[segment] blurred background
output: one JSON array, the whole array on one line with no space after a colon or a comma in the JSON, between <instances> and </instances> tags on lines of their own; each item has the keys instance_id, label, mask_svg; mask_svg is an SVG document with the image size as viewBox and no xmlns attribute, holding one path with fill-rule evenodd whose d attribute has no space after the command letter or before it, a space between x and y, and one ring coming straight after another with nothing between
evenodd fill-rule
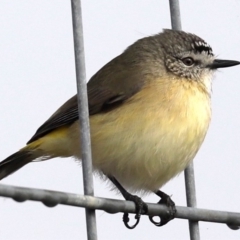
<instances>
[{"instance_id":1,"label":"blurred background","mask_svg":"<svg viewBox=\"0 0 240 240\"><path fill-rule=\"evenodd\" d=\"M0 161L25 145L36 130L56 109L76 92L71 9L70 1L57 0L13 1L0 0L0 125ZM197 192L198 208L240 212L239 170L240 122L240 66L217 71L213 84L212 106L213 110L212 122L204 144L194 160ZM137 39L161 32L163 28L171 28L169 5L168 1L153 0L133 1L82 0L87 80L106 63L119 54ZM0 197L0 239L6 240L25 239L44 240L86 239L85 212L82 208L59 206L50 209L37 202L18 203L10 199ZM215 54L222 59L240 60L240 1L236 0L227 1L221 0L181 0L180 5L183 30L199 35L211 45ZM83 194L82 171L80 164L71 159L54 159L40 163L32 163L5 179L1 183L20 186L40 188L78 193ZM131 231L125 228L122 222L122 214L111 215L102 211L97 211L98 239L135 239L139 240L154 239L189 239L188 221L176 219L159 229L149 222L148 217L142 217L139 226ZM240 239L240 231L232 231L225 224L206 223L200 222L200 231L201 239ZM184 179L182 174L161 189L170 195L177 205L186 206ZM109 190L108 186L99 179L95 178L95 196L123 199ZM157 202L158 198L152 194L143 199L149 202Z\"/></svg>"}]
</instances>

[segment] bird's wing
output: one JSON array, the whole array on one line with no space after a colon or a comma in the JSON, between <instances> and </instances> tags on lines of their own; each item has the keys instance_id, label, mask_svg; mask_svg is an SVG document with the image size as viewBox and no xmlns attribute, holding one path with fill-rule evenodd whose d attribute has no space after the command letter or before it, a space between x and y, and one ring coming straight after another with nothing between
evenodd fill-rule
<instances>
[{"instance_id":1,"label":"bird's wing","mask_svg":"<svg viewBox=\"0 0 240 240\"><path fill-rule=\"evenodd\" d=\"M144 84L144 80L142 75L137 66L130 64L128 64L122 60L122 56L120 55L108 63L93 76L88 83L87 87L89 110L90 115L96 114L105 111L110 111L117 107L119 107L124 101L128 99L140 90ZM78 108L77 95L75 95L60 107L36 132L33 136L28 142L30 143L52 131L60 127L72 124L74 122L78 119Z\"/></svg>"}]
</instances>

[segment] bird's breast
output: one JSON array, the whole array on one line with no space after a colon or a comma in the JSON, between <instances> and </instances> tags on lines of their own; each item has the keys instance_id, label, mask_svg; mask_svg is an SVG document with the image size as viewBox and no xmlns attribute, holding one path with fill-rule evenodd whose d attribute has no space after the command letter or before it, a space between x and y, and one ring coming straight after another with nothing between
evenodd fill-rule
<instances>
[{"instance_id":1,"label":"bird's breast","mask_svg":"<svg viewBox=\"0 0 240 240\"><path fill-rule=\"evenodd\" d=\"M210 100L207 93L198 88L198 84L194 84L184 81L171 84L166 84L166 82L149 85L136 94L121 106L107 113L97 114L90 117L92 143L93 161L94 168L101 171L106 174L114 176L124 186L128 189L133 191L144 190L156 190L184 169L194 157L202 143L206 134L209 124L211 112L210 105Z\"/></svg>"}]
</instances>

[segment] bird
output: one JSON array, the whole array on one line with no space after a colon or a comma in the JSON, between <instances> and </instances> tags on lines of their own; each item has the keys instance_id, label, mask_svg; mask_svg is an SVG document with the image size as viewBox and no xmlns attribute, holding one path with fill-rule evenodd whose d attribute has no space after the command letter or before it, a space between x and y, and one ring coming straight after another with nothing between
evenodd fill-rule
<instances>
[{"instance_id":1,"label":"bird","mask_svg":"<svg viewBox=\"0 0 240 240\"><path fill-rule=\"evenodd\" d=\"M105 65L95 74L91 78L87 84L87 88L93 168L95 172L109 180L121 192L125 199L133 201L136 205L136 224L132 226L128 225L128 214L124 215L125 225L129 228L134 228L137 224L142 213L147 211L147 206L137 194L156 193L161 199L174 211L174 203L169 196L161 191L161 187L184 170L193 160L204 140L211 120L211 107L212 79L215 72L218 68L230 67L240 64L240 61L216 59L212 49L209 44L201 38L194 34L176 30L165 29L160 33L137 40L124 51ZM81 160L81 146L77 94L66 102L41 125L33 136L24 147L0 162L0 179L4 178L31 162L51 159L58 157L72 157ZM170 219L162 219L159 225L165 225Z\"/></svg>"}]
</instances>

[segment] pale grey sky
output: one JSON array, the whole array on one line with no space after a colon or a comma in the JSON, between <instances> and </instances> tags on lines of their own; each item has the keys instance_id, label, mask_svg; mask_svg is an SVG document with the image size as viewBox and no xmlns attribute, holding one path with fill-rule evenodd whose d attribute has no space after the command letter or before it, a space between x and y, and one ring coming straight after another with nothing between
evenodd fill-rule
<instances>
[{"instance_id":1,"label":"pale grey sky","mask_svg":"<svg viewBox=\"0 0 240 240\"><path fill-rule=\"evenodd\" d=\"M76 93L70 1L56 0L21 0L0 0L0 19L0 128L1 132L0 141L0 159L3 159L23 146L40 126L63 102ZM213 86L212 105L213 111L212 122L204 144L194 160L196 177L198 207L203 208L230 211L240 211L239 171L240 167L239 155L240 137L240 113L239 109L240 95L240 66L217 71ZM164 28L171 28L168 1L164 0L124 1L111 0L82 1L87 75L88 79L102 66L122 51L137 39L160 32ZM85 218L84 209L72 207L60 206L53 208L47 208L40 203L33 202L17 203L10 199L0 197L0 239L7 240L25 239L44 240L86 239ZM240 60L240 1L236 0L227 1L221 0L182 0L180 2L183 30L197 34L211 45L215 54L224 59ZM81 167L71 159L55 159L50 161L30 164L2 181L2 183L22 186L64 191L83 194ZM188 221L176 219L162 228L157 228L150 223L147 217L142 217L141 222L135 230L127 230L122 223L122 214L111 215L101 211L97 211L97 225L99 239L135 239L139 240L154 239L189 239ZM240 239L240 231L231 231L226 225L200 222L200 232L202 239ZM186 205L183 173L165 186L162 190L171 195L177 205ZM110 198L122 198L109 190L106 184L95 178L95 195ZM158 197L151 195L143 199L150 202L158 202Z\"/></svg>"}]
</instances>

